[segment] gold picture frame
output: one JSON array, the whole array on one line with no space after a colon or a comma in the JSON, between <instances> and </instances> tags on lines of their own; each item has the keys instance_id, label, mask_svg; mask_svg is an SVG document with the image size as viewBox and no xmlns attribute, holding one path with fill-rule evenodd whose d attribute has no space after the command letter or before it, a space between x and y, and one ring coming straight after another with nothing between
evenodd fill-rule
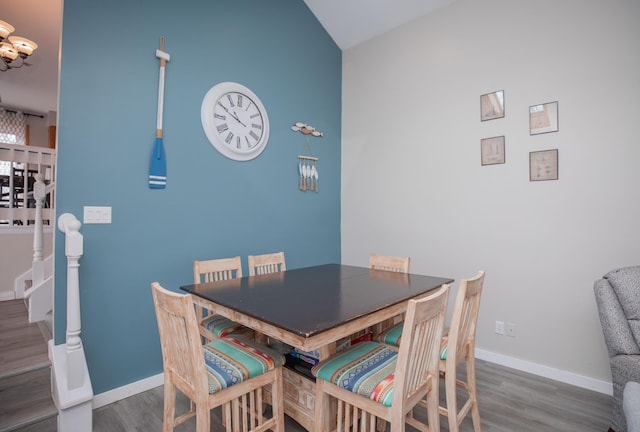
<instances>
[{"instance_id":1,"label":"gold picture frame","mask_svg":"<svg viewBox=\"0 0 640 432\"><path fill-rule=\"evenodd\" d=\"M505 136L497 136L481 139L481 166L489 165L500 164L505 164Z\"/></svg>"},{"instance_id":2,"label":"gold picture frame","mask_svg":"<svg viewBox=\"0 0 640 432\"><path fill-rule=\"evenodd\" d=\"M529 161L530 181L558 180L558 149L553 149L551 150L537 151L529 153Z\"/></svg>"},{"instance_id":3,"label":"gold picture frame","mask_svg":"<svg viewBox=\"0 0 640 432\"><path fill-rule=\"evenodd\" d=\"M505 115L504 90L501 90L490 93L484 94L480 96L481 121L493 120L494 119L503 118Z\"/></svg>"}]
</instances>

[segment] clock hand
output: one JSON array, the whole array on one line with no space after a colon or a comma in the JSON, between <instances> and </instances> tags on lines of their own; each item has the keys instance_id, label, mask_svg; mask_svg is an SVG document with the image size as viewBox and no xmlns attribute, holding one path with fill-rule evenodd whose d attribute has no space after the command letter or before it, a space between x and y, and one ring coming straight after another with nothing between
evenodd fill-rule
<instances>
[{"instance_id":1,"label":"clock hand","mask_svg":"<svg viewBox=\"0 0 640 432\"><path fill-rule=\"evenodd\" d=\"M232 115L236 120L237 121L244 127L246 128L246 125L238 118L236 112L235 114L235 110Z\"/></svg>"},{"instance_id":2,"label":"clock hand","mask_svg":"<svg viewBox=\"0 0 640 432\"><path fill-rule=\"evenodd\" d=\"M220 103L218 104L230 115L239 123L244 127L246 128L246 125L241 121L240 120L235 113L235 110L233 113L223 105Z\"/></svg>"}]
</instances>

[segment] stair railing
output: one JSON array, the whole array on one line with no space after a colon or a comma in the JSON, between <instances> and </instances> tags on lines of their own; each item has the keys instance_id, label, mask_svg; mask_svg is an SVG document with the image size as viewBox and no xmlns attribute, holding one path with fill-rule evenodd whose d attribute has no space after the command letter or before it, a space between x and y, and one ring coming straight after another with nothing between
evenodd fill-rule
<instances>
[{"instance_id":1,"label":"stair railing","mask_svg":"<svg viewBox=\"0 0 640 432\"><path fill-rule=\"evenodd\" d=\"M80 335L81 331L80 299L79 294L79 261L83 254L83 236L79 231L82 223L70 213L64 213L58 219L58 229L65 234L65 254L67 258L67 319L66 344L53 345L53 340L50 341L49 350L52 363L52 375L53 397L59 412L58 417L58 432L85 430L91 430L92 420L92 407L93 391Z\"/></svg>"},{"instance_id":2,"label":"stair railing","mask_svg":"<svg viewBox=\"0 0 640 432\"><path fill-rule=\"evenodd\" d=\"M56 161L56 150L47 148L21 145L0 143L0 226L10 226L18 228L30 225L32 220L36 220L34 208L31 207L27 196L31 190L31 182L36 174L35 169L37 165L38 173L45 173L45 180L51 182L55 179ZM52 221L55 217L53 208L54 200L52 195L49 203L51 208L44 208L41 219ZM46 192L53 192L54 188L47 186Z\"/></svg>"},{"instance_id":3,"label":"stair railing","mask_svg":"<svg viewBox=\"0 0 640 432\"><path fill-rule=\"evenodd\" d=\"M28 195L29 199L34 201L35 209L33 244L33 256L31 270L27 272L20 285L20 280L16 279L16 287L15 292L16 296L22 292L24 297L27 301L30 322L45 321L52 326L53 294L53 286L52 269L43 258L43 238L44 234L43 211L45 200L51 189L55 188L55 184L46 185L44 174L40 171L34 177L33 193ZM25 292L27 282L31 284Z\"/></svg>"}]
</instances>

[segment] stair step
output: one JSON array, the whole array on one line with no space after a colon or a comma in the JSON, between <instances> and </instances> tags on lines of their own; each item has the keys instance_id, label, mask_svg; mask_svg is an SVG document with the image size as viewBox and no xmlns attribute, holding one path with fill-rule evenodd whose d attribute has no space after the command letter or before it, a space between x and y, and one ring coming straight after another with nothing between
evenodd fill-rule
<instances>
[{"instance_id":1,"label":"stair step","mask_svg":"<svg viewBox=\"0 0 640 432\"><path fill-rule=\"evenodd\" d=\"M0 379L0 432L15 431L57 416L57 410L51 396L51 368L47 366L20 374Z\"/></svg>"},{"instance_id":2,"label":"stair step","mask_svg":"<svg viewBox=\"0 0 640 432\"><path fill-rule=\"evenodd\" d=\"M22 300L0 301L0 314L2 318L2 326L0 333L0 378L17 375L23 372L44 367L50 365L48 353L47 343L38 324L28 322L26 307Z\"/></svg>"},{"instance_id":3,"label":"stair step","mask_svg":"<svg viewBox=\"0 0 640 432\"><path fill-rule=\"evenodd\" d=\"M58 432L57 423L57 418L58 417L54 416L23 427L16 429L11 432Z\"/></svg>"}]
</instances>

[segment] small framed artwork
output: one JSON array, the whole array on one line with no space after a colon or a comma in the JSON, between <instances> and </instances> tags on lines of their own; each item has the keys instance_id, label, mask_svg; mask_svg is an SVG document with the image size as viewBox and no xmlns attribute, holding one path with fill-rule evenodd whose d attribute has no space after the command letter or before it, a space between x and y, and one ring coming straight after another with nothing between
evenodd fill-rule
<instances>
[{"instance_id":1,"label":"small framed artwork","mask_svg":"<svg viewBox=\"0 0 640 432\"><path fill-rule=\"evenodd\" d=\"M530 181L558 180L558 152L557 148L552 150L538 151L529 153L530 171Z\"/></svg>"},{"instance_id":2,"label":"small framed artwork","mask_svg":"<svg viewBox=\"0 0 640 432\"><path fill-rule=\"evenodd\" d=\"M485 121L494 119L503 118L505 114L504 99L504 90L498 91L482 95L481 95L480 99L481 111L481 121Z\"/></svg>"},{"instance_id":3,"label":"small framed artwork","mask_svg":"<svg viewBox=\"0 0 640 432\"><path fill-rule=\"evenodd\" d=\"M495 137L485 138L481 139L481 165L505 164L505 136L497 136Z\"/></svg>"},{"instance_id":4,"label":"small framed artwork","mask_svg":"<svg viewBox=\"0 0 640 432\"><path fill-rule=\"evenodd\" d=\"M558 132L558 101L530 106L529 111L530 135L540 134L554 132Z\"/></svg>"}]
</instances>

